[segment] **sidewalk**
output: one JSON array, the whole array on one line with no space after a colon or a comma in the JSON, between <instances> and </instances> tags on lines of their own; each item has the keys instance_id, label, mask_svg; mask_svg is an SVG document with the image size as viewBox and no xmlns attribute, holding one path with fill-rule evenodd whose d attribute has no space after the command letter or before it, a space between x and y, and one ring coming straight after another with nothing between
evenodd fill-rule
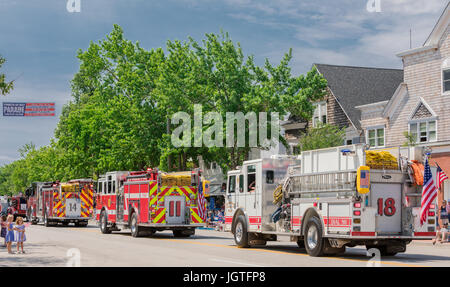
<instances>
[{"instance_id":1,"label":"sidewalk","mask_svg":"<svg viewBox=\"0 0 450 287\"><path fill-rule=\"evenodd\" d=\"M432 240L414 240L409 244L411 245L428 246L433 246ZM450 249L450 242L445 242L441 244L440 242L436 242L436 243L434 246L434 247L439 248L446 248Z\"/></svg>"}]
</instances>

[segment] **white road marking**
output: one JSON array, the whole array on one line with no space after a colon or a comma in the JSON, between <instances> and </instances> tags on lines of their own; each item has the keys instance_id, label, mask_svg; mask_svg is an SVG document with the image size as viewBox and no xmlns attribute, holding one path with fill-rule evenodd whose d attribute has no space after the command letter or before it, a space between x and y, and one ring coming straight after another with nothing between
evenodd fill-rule
<instances>
[{"instance_id":1,"label":"white road marking","mask_svg":"<svg viewBox=\"0 0 450 287\"><path fill-rule=\"evenodd\" d=\"M247 263L239 262L227 260L215 259L211 259L209 260L217 262L228 263L242 265L257 267L264 267L266 266L253 264Z\"/></svg>"}]
</instances>

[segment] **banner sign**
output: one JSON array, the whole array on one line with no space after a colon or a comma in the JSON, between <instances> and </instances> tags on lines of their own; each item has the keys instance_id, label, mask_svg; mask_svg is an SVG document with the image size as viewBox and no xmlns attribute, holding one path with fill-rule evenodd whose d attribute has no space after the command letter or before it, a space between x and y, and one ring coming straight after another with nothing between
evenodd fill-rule
<instances>
[{"instance_id":1,"label":"banner sign","mask_svg":"<svg viewBox=\"0 0 450 287\"><path fill-rule=\"evenodd\" d=\"M21 103L3 102L3 116L55 116L55 103Z\"/></svg>"}]
</instances>

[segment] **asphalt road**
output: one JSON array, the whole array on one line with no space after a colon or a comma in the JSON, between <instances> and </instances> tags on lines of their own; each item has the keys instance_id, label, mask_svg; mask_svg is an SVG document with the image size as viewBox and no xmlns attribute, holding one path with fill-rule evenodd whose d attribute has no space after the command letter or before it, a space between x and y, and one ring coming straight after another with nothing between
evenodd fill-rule
<instances>
[{"instance_id":1,"label":"asphalt road","mask_svg":"<svg viewBox=\"0 0 450 287\"><path fill-rule=\"evenodd\" d=\"M276 242L268 242L267 247L243 249L235 247L232 235L228 233L209 230L197 230L196 235L190 238L177 239L173 237L170 231L156 233L153 237L133 238L129 232L123 231L110 234L101 234L98 227L93 223L86 227L45 227L41 225L29 226L26 231L27 241L24 245L26 254L7 254L5 247L0 249L0 266L106 266L182 266L214 266L237 267L330 266L366 266L374 262L367 255L364 247L348 248L345 254L340 256L316 258L308 256L305 250L298 248L296 244L283 237ZM407 252L391 257L383 257L378 265L387 267L440 266L450 266L450 243L434 246L429 243L416 241L408 245Z\"/></svg>"}]
</instances>

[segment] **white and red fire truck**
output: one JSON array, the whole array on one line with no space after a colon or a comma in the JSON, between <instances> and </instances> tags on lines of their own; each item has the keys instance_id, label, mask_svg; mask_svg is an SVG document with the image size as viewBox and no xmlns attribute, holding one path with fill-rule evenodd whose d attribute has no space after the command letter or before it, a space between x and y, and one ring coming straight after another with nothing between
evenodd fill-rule
<instances>
[{"instance_id":1,"label":"white and red fire truck","mask_svg":"<svg viewBox=\"0 0 450 287\"><path fill-rule=\"evenodd\" d=\"M175 237L187 237L195 233L195 228L204 226L204 220L199 216L198 205L198 194L202 190L198 188L202 185L200 171L197 169L187 174L189 182L181 185L165 181L161 172L156 169L150 169L146 171L132 172L117 171L109 172L98 180L98 194L96 204L96 218L99 223L102 233L109 233L121 230L118 228L130 228L133 238L145 235L151 235L157 231L172 230Z\"/></svg>"},{"instance_id":2,"label":"white and red fire truck","mask_svg":"<svg viewBox=\"0 0 450 287\"><path fill-rule=\"evenodd\" d=\"M66 183L52 182L39 182L33 183L31 187L27 189L28 205L27 216L31 221L33 225L40 221L46 226L55 225L59 223L66 225L73 223L77 226L87 226L89 218L91 215L93 204L93 179L76 179L71 180Z\"/></svg>"},{"instance_id":3,"label":"white and red fire truck","mask_svg":"<svg viewBox=\"0 0 450 287\"><path fill-rule=\"evenodd\" d=\"M225 219L225 230L230 231L234 234L235 243L240 247L248 247L254 245L264 245L268 241L275 241L280 234L288 236L312 256L318 256L345 252L345 248L364 244L367 248L379 248L381 255L393 255L406 250L406 245L413 240L429 240L435 236L435 225L436 203L431 204L427 219L422 225L420 221L421 197L422 187L413 182L406 168L409 159L422 161L424 151L420 148L393 148L388 150L400 161L397 169L371 168L366 166L366 146L359 144L304 152L297 158L277 158L252 160L244 162L242 167L228 173Z\"/></svg>"}]
</instances>

